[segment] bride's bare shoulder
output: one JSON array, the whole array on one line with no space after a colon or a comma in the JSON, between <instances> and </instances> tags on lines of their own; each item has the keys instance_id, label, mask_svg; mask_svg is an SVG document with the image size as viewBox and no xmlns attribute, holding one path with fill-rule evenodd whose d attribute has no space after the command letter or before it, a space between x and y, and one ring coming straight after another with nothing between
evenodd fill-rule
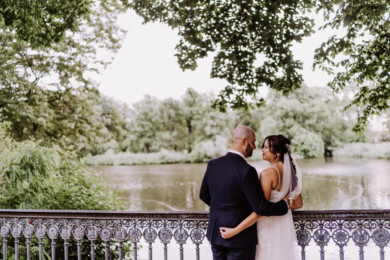
<instances>
[{"instance_id":1,"label":"bride's bare shoulder","mask_svg":"<svg viewBox=\"0 0 390 260\"><path fill-rule=\"evenodd\" d=\"M259 173L260 177L266 178L268 179L272 179L276 177L277 179L277 172L275 168L271 167L268 168L263 170Z\"/></svg>"}]
</instances>

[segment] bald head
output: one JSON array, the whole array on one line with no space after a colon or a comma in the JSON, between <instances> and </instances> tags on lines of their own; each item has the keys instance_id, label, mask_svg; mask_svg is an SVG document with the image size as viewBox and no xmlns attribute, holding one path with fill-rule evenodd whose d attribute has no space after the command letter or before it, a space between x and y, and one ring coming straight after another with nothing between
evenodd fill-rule
<instances>
[{"instance_id":1,"label":"bald head","mask_svg":"<svg viewBox=\"0 0 390 260\"><path fill-rule=\"evenodd\" d=\"M254 130L249 127L242 125L238 125L234 130L232 134L232 144L239 142L244 138L247 139L249 139L255 136Z\"/></svg>"},{"instance_id":2,"label":"bald head","mask_svg":"<svg viewBox=\"0 0 390 260\"><path fill-rule=\"evenodd\" d=\"M255 142L256 140L254 130L249 127L242 125L238 125L234 130L232 134L232 149L241 152L245 157L249 157L251 156L253 151L256 147Z\"/></svg>"}]
</instances>

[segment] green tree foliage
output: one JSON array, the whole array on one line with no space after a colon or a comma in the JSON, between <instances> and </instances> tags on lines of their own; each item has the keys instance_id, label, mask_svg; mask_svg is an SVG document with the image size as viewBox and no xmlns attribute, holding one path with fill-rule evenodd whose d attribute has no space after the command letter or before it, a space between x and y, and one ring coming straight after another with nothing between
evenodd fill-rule
<instances>
[{"instance_id":1,"label":"green tree foliage","mask_svg":"<svg viewBox=\"0 0 390 260\"><path fill-rule=\"evenodd\" d=\"M74 153L64 150L56 146L49 148L32 141L17 142L10 137L7 130L11 124L0 123L0 175L1 191L0 204L2 209L59 209L82 210L114 210L120 208L115 195L107 185L101 182L94 177L89 167L82 163ZM50 243L48 239L44 241L45 259L50 259ZM96 252L97 258L104 258L104 245L99 242ZM77 251L75 241L70 241L71 253L72 257L77 257L74 255ZM88 243L83 246L83 258L87 258L90 251ZM58 259L62 259L63 255L63 245L57 244ZM33 257L37 258L37 241L33 241L33 247L32 251ZM24 255L25 250L21 250L21 257L25 260ZM11 247L13 242L9 241ZM13 258L10 254L9 259ZM7 252L13 252L11 249Z\"/></svg>"},{"instance_id":2,"label":"green tree foliage","mask_svg":"<svg viewBox=\"0 0 390 260\"><path fill-rule=\"evenodd\" d=\"M284 92L299 88L302 77L297 71L302 68L302 63L294 58L291 49L292 44L301 41L303 37L310 34L313 26L313 21L302 14L312 6L311 1L185 1L150 1L137 0L129 1L128 6L133 9L148 22L160 21L178 30L181 40L176 47L178 62L181 68L194 70L197 66L197 60L212 54L214 58L212 66L211 77L225 79L229 84L220 94L214 104L226 111L226 104L230 104L233 108L248 107L245 96L249 95L256 99L261 104L264 100L256 98L260 86L265 85Z\"/></svg>"},{"instance_id":3,"label":"green tree foliage","mask_svg":"<svg viewBox=\"0 0 390 260\"><path fill-rule=\"evenodd\" d=\"M323 28L344 28L346 31L344 35L336 36L331 37L316 50L314 65L334 75L334 68L342 67L343 71L336 74L329 86L337 92L345 87L352 82L356 82L358 89L352 103L348 106L354 106L359 107L358 122L354 128L355 131L362 131L366 125L369 117L375 115L382 113L389 108L390 90L390 2L381 0L369 1L344 1L335 0L331 1L319 1L317 9L323 11L327 21Z\"/></svg>"},{"instance_id":4,"label":"green tree foliage","mask_svg":"<svg viewBox=\"0 0 390 260\"><path fill-rule=\"evenodd\" d=\"M17 140L39 139L68 148L76 149L79 153L84 154L92 149L102 136L102 125L93 123L94 112L93 107L99 98L95 83L90 78L91 73L97 72L109 63L109 59L100 59L95 53L100 50L116 51L120 46L120 40L123 34L116 24L116 16L124 9L118 1L103 1L90 2L81 1L77 3L60 1L33 1L32 6L46 5L47 9L36 11L46 13L40 17L46 21L51 30L58 25L66 32L60 41L48 39L48 44L26 41L31 39L40 42L39 37L45 37L30 35L25 41L20 37L17 25L23 21L20 16L29 11L31 7L24 5L30 2L17 0L16 5L6 6L1 6L0 23L0 119L12 122L11 131ZM74 12L89 2L88 11L80 17L73 18L73 25L67 23L68 29L60 25L64 20L57 17L57 13L67 16ZM16 14L12 23L1 16L7 16L9 12ZM71 10L50 10L55 7L66 7ZM34 19L35 10L28 19ZM76 25L79 31L71 30ZM46 18L52 13L52 18ZM37 21L38 26L44 26ZM50 32L38 31L46 34Z\"/></svg>"},{"instance_id":5,"label":"green tree foliage","mask_svg":"<svg viewBox=\"0 0 390 260\"><path fill-rule=\"evenodd\" d=\"M183 98L182 112L184 117L185 124L186 130L187 128L187 133L184 137L185 146L186 150L190 153L192 151L195 138L194 133L196 125L194 125L200 110L202 109L202 96L192 88L188 88Z\"/></svg>"},{"instance_id":6,"label":"green tree foliage","mask_svg":"<svg viewBox=\"0 0 390 260\"><path fill-rule=\"evenodd\" d=\"M130 126L129 137L127 141L129 145L129 151L143 151L149 153L155 149L153 146L156 142L156 138L159 127L156 123L158 120L159 107L161 102L155 98L149 96L145 96L144 100L141 101L134 104L134 120Z\"/></svg>"},{"instance_id":7,"label":"green tree foliage","mask_svg":"<svg viewBox=\"0 0 390 260\"><path fill-rule=\"evenodd\" d=\"M80 153L85 153L91 150L98 144L102 134L103 125L99 124L93 120L94 111L93 107L98 98L98 93L94 91L79 89L55 90L45 89L33 85L28 87L6 87L0 88L0 116L2 120L12 122L10 130L16 140L20 141L32 139L59 145L70 150L76 150Z\"/></svg>"},{"instance_id":8,"label":"green tree foliage","mask_svg":"<svg viewBox=\"0 0 390 260\"><path fill-rule=\"evenodd\" d=\"M186 128L184 122L184 117L182 113L181 107L181 103L177 100L171 99L173 98L168 98L162 102L158 111L158 117L160 128L157 132L156 138L160 144L156 144L162 148L172 149L176 151L181 148L186 144L183 143L186 132Z\"/></svg>"},{"instance_id":9,"label":"green tree foliage","mask_svg":"<svg viewBox=\"0 0 390 260\"><path fill-rule=\"evenodd\" d=\"M371 115L380 113L389 108L390 88L390 63L390 41L389 30L390 2L381 0L365 1L342 1L338 0L326 1L321 0L291 1L248 1L227 0L203 1L173 0L169 1L157 0L122 0L128 7L133 9L143 18L145 23L158 21L164 23L177 30L181 40L176 47L178 62L182 69L195 69L198 60L209 55L214 55L211 73L211 77L225 79L228 83L215 100L214 106L225 112L228 104L234 108L248 108L253 100L258 106L264 104L264 100L258 97L261 86L267 86L285 94L299 88L302 83L302 62L294 58L291 49L293 44L301 41L313 32L314 21L309 18L308 12L324 13L326 21L321 29L329 27L338 29L346 28L346 35L331 37L317 49L314 58L314 66L333 74L333 68L342 67L346 70L336 74L333 81L328 85L337 91L354 82L358 83L355 99L349 104L363 108L357 111L359 119L354 131L362 131ZM343 54L345 58L340 58L339 54Z\"/></svg>"},{"instance_id":10,"label":"green tree foliage","mask_svg":"<svg viewBox=\"0 0 390 260\"><path fill-rule=\"evenodd\" d=\"M364 141L368 132L357 135L352 132L353 123L357 120L353 117L353 112L347 113L343 113L343 108L350 100L343 98L339 98L333 95L330 90L322 88L310 88L304 85L302 88L288 95L283 95L274 91L269 93L266 106L254 112L260 120L260 137L262 139L269 135L277 133L281 133L290 138L293 144L294 151L306 157L320 157L324 155L331 156L333 151L345 143Z\"/></svg>"},{"instance_id":11,"label":"green tree foliage","mask_svg":"<svg viewBox=\"0 0 390 260\"><path fill-rule=\"evenodd\" d=\"M232 114L228 113L224 114L214 110L210 107L213 97L208 95L198 93L193 89L188 89L181 100L168 99L161 101L153 97L147 96L141 101L133 104L132 114L128 127L128 138L124 141L128 148L127 150L133 152L143 152L147 153L160 151L162 149L177 151L185 151L189 153L193 152L195 145L200 149L202 142L215 142L217 136L224 136L229 135L234 122L229 119ZM226 142L222 145L226 148ZM202 154L204 152L198 151Z\"/></svg>"},{"instance_id":12,"label":"green tree foliage","mask_svg":"<svg viewBox=\"0 0 390 260\"><path fill-rule=\"evenodd\" d=\"M2 133L1 144L1 163L0 167L1 171L1 208L32 209L71 209L86 210L90 209L99 210L110 210L118 208L113 195L109 188L103 184L92 178L89 168L79 162L75 155L58 147L48 148L40 145L31 141L19 143L4 135L4 129L1 129Z\"/></svg>"},{"instance_id":13,"label":"green tree foliage","mask_svg":"<svg viewBox=\"0 0 390 260\"><path fill-rule=\"evenodd\" d=\"M128 124L130 120L131 111L129 107L125 104L115 101L105 96L101 96L99 100L93 108L95 113L94 120L95 124L101 125L103 126L102 133L102 137L99 141L97 146L90 152L93 154L97 154L102 153L109 149L117 152L126 150L125 141L128 136Z\"/></svg>"},{"instance_id":14,"label":"green tree foliage","mask_svg":"<svg viewBox=\"0 0 390 260\"><path fill-rule=\"evenodd\" d=\"M217 136L224 136L228 135L235 122L230 119L233 113L222 114L216 111L210 110L210 105L214 97L210 95L198 93L193 88L188 88L181 100L181 108L184 118L186 126L186 133L184 137L186 144L185 146L188 153L192 152L195 146L197 146L198 152L202 154L204 149L200 148L203 142L210 142L215 144ZM223 142L222 147L217 149L222 149L225 145Z\"/></svg>"},{"instance_id":15,"label":"green tree foliage","mask_svg":"<svg viewBox=\"0 0 390 260\"><path fill-rule=\"evenodd\" d=\"M257 134L258 146L267 135L282 133L292 140L294 151L305 157L313 157L332 156L332 152L346 143L369 141L370 136L369 129L357 136L351 129L357 117L354 110L344 112L342 108L351 101L346 91L335 97L328 88L311 88L304 86L294 92L286 95L276 91L269 91L265 107L245 111L239 110L229 110L224 114L209 107L215 96L198 93L193 89L188 89L181 99L177 100L171 98L163 100L147 96L142 101L135 103L131 109L125 109L115 101L105 98L105 103L110 105L110 111L122 111L120 120L113 120L110 129L121 129L122 135L116 135L106 129L116 146L105 145L99 153L105 152L109 148L113 149L106 157L114 157L113 152L126 151L134 153L158 153L165 154L164 150L184 153L187 161L201 161L218 155L227 150L232 129L239 124L247 125L253 128ZM117 142L116 136L122 140ZM107 120L107 117L99 120ZM117 149L118 145L123 148Z\"/></svg>"},{"instance_id":16,"label":"green tree foliage","mask_svg":"<svg viewBox=\"0 0 390 260\"><path fill-rule=\"evenodd\" d=\"M90 9L93 1L87 0L54 1L56 0L40 1L16 0L2 0L0 3L0 21L2 20L6 26L12 28L15 32L17 39L22 41L29 42L33 47L44 46L50 46L51 43L56 43L63 39L67 31L77 31L82 20L90 13Z\"/></svg>"}]
</instances>

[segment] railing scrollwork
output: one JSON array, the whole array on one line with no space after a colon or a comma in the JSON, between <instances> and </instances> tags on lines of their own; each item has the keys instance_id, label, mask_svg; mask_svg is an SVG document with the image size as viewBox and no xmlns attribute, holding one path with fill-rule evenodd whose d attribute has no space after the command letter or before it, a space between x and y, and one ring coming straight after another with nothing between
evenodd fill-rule
<instances>
[{"instance_id":1,"label":"railing scrollwork","mask_svg":"<svg viewBox=\"0 0 390 260\"><path fill-rule=\"evenodd\" d=\"M320 249L320 258L325 260L325 248L331 239L339 248L339 259L344 260L344 248L352 241L359 249L359 259L364 259L364 249L371 240L379 247L379 259L383 260L385 256L384 248L388 246L390 239L389 231L390 229L390 210L338 210L336 211L303 211L294 213L294 220L297 233L298 244L302 247L301 254L302 259L306 259L306 254L305 247L307 247L312 239Z\"/></svg>"},{"instance_id":2,"label":"railing scrollwork","mask_svg":"<svg viewBox=\"0 0 390 260\"><path fill-rule=\"evenodd\" d=\"M205 238L208 216L207 212L124 212L102 211L22 210L0 210L0 237L2 241L2 250L3 260L7 260L7 252L18 260L22 253L25 259L31 259L32 245L39 248L39 259L43 259L44 246L49 247L49 253L52 259L69 259L71 254L80 260L87 251L90 259L94 260L98 242L100 244L106 260L112 259L112 252L115 248L118 259L125 259L124 244L131 242L132 258L137 260L139 253L139 244L145 245L143 256L153 260L153 246L158 243L162 244L162 255L157 259L168 259L168 249L173 243L178 245L177 259L185 259L185 244L192 244L194 249L193 253L196 259L200 259L201 244L208 243ZM339 210L337 211L300 211L294 212L294 222L297 234L298 245L301 250L301 259L307 259L306 248L313 246L319 247L320 259L325 259L330 242L334 243L338 249L339 259L344 259L345 248L353 243L358 249L358 259L364 259L365 255L364 249L368 243L373 243L379 248L378 253L379 259L384 260L385 256L385 249L390 243L390 210ZM60 245L63 249L60 255L56 251ZM90 245L90 252L88 248L83 249L83 245ZM24 243L22 251L19 243ZM71 248L70 243L76 246ZM49 240L50 245L46 245Z\"/></svg>"}]
</instances>

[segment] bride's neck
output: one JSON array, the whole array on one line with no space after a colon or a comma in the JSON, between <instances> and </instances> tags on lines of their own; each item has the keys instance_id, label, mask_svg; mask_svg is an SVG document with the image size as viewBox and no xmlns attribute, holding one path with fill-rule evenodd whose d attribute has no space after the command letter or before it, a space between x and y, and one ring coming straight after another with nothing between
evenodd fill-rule
<instances>
[{"instance_id":1,"label":"bride's neck","mask_svg":"<svg viewBox=\"0 0 390 260\"><path fill-rule=\"evenodd\" d=\"M270 162L271 166L277 167L278 168L283 166L283 162L279 161L275 162L274 160L274 162Z\"/></svg>"}]
</instances>

